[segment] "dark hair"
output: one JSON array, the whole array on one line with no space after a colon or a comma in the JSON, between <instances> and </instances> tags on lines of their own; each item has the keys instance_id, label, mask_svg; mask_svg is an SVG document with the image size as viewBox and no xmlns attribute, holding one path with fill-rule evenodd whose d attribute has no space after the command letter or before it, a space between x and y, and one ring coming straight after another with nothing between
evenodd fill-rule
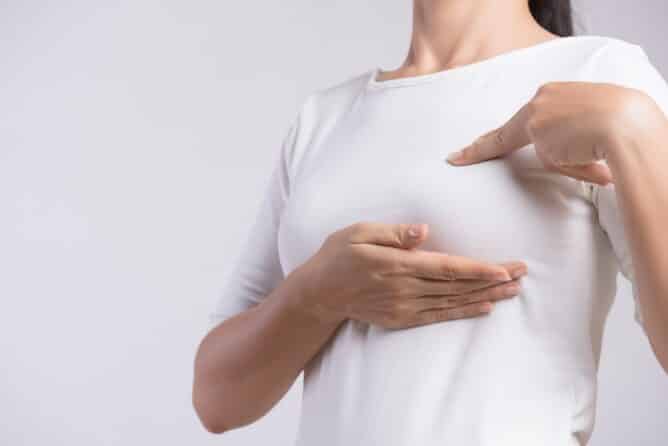
<instances>
[{"instance_id":1,"label":"dark hair","mask_svg":"<svg viewBox=\"0 0 668 446\"><path fill-rule=\"evenodd\" d=\"M532 14L536 21L547 30L559 36L570 36L574 34L571 0L529 0L529 7Z\"/></svg>"}]
</instances>

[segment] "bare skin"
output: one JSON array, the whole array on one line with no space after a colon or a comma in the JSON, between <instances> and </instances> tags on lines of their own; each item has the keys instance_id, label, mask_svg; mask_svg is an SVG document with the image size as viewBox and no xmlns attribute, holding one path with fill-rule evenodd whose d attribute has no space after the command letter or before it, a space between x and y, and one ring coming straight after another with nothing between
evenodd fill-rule
<instances>
[{"instance_id":1,"label":"bare skin","mask_svg":"<svg viewBox=\"0 0 668 446\"><path fill-rule=\"evenodd\" d=\"M471 1L449 0L413 0L413 28L409 50L401 66L394 70L382 72L377 79L381 81L404 77L423 75L480 61L508 51L540 43L560 37L541 27L533 18L528 8L528 1L518 0L479 0Z\"/></svg>"},{"instance_id":2,"label":"bare skin","mask_svg":"<svg viewBox=\"0 0 668 446\"><path fill-rule=\"evenodd\" d=\"M314 256L287 276L260 304L225 321L210 331L200 344L196 357L193 390L193 404L205 428L211 432L219 433L251 423L264 415L279 401L309 362L334 334L344 320L353 319L395 330L465 318L486 317L491 310L487 305L515 296L519 290L511 289L528 270L520 259L500 264L443 253L418 250L417 246L427 237L428 227L423 225L420 237L410 237L408 224L390 225L379 222L361 222L331 234ZM424 74L479 61L507 51L539 43L557 37L541 28L531 15L526 0L414 0L413 28L410 49L403 65L396 70L383 73L379 80Z\"/></svg>"}]
</instances>

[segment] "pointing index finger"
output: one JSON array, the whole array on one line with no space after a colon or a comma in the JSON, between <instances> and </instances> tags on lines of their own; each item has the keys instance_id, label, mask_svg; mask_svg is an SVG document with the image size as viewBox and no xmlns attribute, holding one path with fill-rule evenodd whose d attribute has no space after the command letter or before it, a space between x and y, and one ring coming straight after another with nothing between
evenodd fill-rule
<instances>
[{"instance_id":1,"label":"pointing index finger","mask_svg":"<svg viewBox=\"0 0 668 446\"><path fill-rule=\"evenodd\" d=\"M529 109L528 104L525 104L503 125L488 132L480 136L469 145L458 151L448 154L447 161L455 165L464 165L471 164L498 157L507 154L531 143L531 139L527 127L527 122L529 115Z\"/></svg>"}]
</instances>

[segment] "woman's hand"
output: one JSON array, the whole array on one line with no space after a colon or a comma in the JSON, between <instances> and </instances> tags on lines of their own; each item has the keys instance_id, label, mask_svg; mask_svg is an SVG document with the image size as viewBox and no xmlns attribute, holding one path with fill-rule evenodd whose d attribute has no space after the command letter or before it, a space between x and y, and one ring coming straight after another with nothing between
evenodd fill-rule
<instances>
[{"instance_id":1,"label":"woman's hand","mask_svg":"<svg viewBox=\"0 0 668 446\"><path fill-rule=\"evenodd\" d=\"M533 143L536 153L546 169L558 172L574 178L604 185L614 180L608 165L598 162L609 157L610 151L623 146L619 140L629 140L665 124L665 117L653 99L641 91L612 84L588 82L550 82L540 87L532 99L526 104L505 124L482 135L465 148L448 156L448 161L454 165L467 165L504 155Z\"/></svg>"},{"instance_id":2,"label":"woman's hand","mask_svg":"<svg viewBox=\"0 0 668 446\"><path fill-rule=\"evenodd\" d=\"M541 87L531 101L525 105L505 124L479 137L470 145L448 157L448 161L455 166L468 165L504 155L532 143L545 168L574 178L604 185L614 180L615 199L619 208L633 268L633 278L644 330L659 362L668 373L668 281L665 274L668 264L665 223L668 219L668 182L664 171L668 161L668 116L657 102L644 91L612 84L583 82L552 82ZM664 80L655 77L661 89L665 89Z\"/></svg>"},{"instance_id":3,"label":"woman's hand","mask_svg":"<svg viewBox=\"0 0 668 446\"><path fill-rule=\"evenodd\" d=\"M449 320L479 316L491 311L494 301L511 297L519 293L519 277L527 273L527 265L519 261L497 264L484 262L465 257L415 249L427 236L428 225L389 224L360 222L335 232L328 237L318 252L301 267L305 284L299 306L317 316L320 320L336 322L351 319L378 325L387 328L404 328Z\"/></svg>"}]
</instances>

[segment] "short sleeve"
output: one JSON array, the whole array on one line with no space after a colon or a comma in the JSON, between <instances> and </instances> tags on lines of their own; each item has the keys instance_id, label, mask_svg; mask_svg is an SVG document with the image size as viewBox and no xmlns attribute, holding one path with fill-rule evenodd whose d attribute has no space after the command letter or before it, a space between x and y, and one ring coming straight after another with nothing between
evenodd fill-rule
<instances>
[{"instance_id":1,"label":"short sleeve","mask_svg":"<svg viewBox=\"0 0 668 446\"><path fill-rule=\"evenodd\" d=\"M596 53L594 81L612 83L642 91L650 96L668 116L668 85L665 79L653 64L644 50L641 46L620 40L614 39ZM605 186L587 183L591 199L597 210L599 224L607 235L614 252L620 271L624 277L631 282L634 305L634 320L644 329L643 321L634 274L633 266L622 218L618 205L614 185L612 183Z\"/></svg>"},{"instance_id":2,"label":"short sleeve","mask_svg":"<svg viewBox=\"0 0 668 446\"><path fill-rule=\"evenodd\" d=\"M591 200L597 210L598 221L607 236L615 256L620 271L625 278L630 281L634 303L634 319L640 326L644 328L643 320L637 291L631 256L620 211L618 205L614 185L611 183L604 186L588 183Z\"/></svg>"},{"instance_id":3,"label":"short sleeve","mask_svg":"<svg viewBox=\"0 0 668 446\"><path fill-rule=\"evenodd\" d=\"M290 190L289 161L295 145L300 125L300 112L292 122L278 150L274 152L273 168L264 188L263 197L239 251L228 267L214 310L209 315L209 323L213 326L257 304L269 294L285 276L279 258L277 236L281 215L286 204Z\"/></svg>"}]
</instances>

